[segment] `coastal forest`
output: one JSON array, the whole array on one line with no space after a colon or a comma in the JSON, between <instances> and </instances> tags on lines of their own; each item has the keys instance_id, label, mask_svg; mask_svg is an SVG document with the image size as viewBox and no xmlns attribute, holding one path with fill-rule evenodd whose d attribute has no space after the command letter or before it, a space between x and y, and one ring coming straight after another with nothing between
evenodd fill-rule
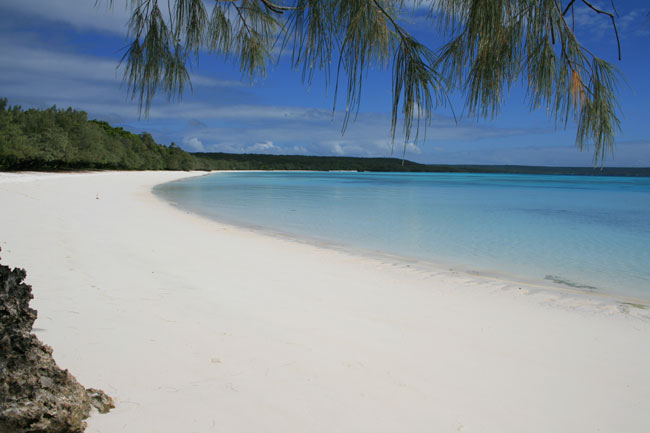
<instances>
[{"instance_id":1,"label":"coastal forest","mask_svg":"<svg viewBox=\"0 0 650 433\"><path fill-rule=\"evenodd\" d=\"M71 109L59 109L55 106L44 110L32 109L24 110L19 106L8 106L6 98L0 100L0 170L68 170L91 169L140 170L180 170L207 169L198 159L174 145L164 146L156 143L150 133L134 134L118 127L114 127L103 121L89 120L86 112Z\"/></svg>"},{"instance_id":2,"label":"coastal forest","mask_svg":"<svg viewBox=\"0 0 650 433\"><path fill-rule=\"evenodd\" d=\"M534 167L526 166L464 165L423 164L397 158L371 158L327 156L210 153L189 153L174 144L167 146L157 143L149 133L135 134L100 120L89 120L86 112L71 109L59 109L55 106L44 110L34 109L23 110L20 106L9 106L6 99L0 97L0 171L34 170L38 171L73 170L284 170L410 172L440 172L598 175L633 176L650 176L650 168Z\"/></svg>"}]
</instances>

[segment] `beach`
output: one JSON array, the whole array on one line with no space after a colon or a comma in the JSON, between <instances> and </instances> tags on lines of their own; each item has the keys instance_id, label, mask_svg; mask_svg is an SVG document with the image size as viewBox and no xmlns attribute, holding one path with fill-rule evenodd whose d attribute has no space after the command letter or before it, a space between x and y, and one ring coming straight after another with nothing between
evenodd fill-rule
<instances>
[{"instance_id":1,"label":"beach","mask_svg":"<svg viewBox=\"0 0 650 433\"><path fill-rule=\"evenodd\" d=\"M427 269L375 257L366 257L272 236L212 221L172 206L150 193L153 185L203 173L185 172L103 172L60 174L0 174L0 254L3 264L25 268L35 296L31 306L39 311L34 332L54 350L54 359L87 387L101 388L115 399L116 408L106 415L94 414L88 421L88 432L579 432L650 432L650 311L647 307L585 293L551 290L438 269Z\"/></svg>"}]
</instances>

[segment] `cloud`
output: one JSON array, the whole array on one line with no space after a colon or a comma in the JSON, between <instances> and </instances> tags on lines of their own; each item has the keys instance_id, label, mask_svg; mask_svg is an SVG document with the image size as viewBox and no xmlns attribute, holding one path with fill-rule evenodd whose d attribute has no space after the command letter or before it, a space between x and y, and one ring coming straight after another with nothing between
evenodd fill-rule
<instances>
[{"instance_id":1,"label":"cloud","mask_svg":"<svg viewBox=\"0 0 650 433\"><path fill-rule=\"evenodd\" d=\"M124 68L119 67L120 56L104 57L85 55L56 50L40 48L18 44L13 40L4 36L0 38L0 61L3 65L3 75L2 80L14 80L25 81L24 74L37 75L41 77L52 77L63 78L71 80L98 81L121 83ZM191 74L190 78L193 86L212 87L241 87L246 85L240 81L228 80L223 80L198 74Z\"/></svg>"},{"instance_id":2,"label":"cloud","mask_svg":"<svg viewBox=\"0 0 650 433\"><path fill-rule=\"evenodd\" d=\"M127 35L127 25L130 15L124 2L118 0L113 7L108 7L109 0L99 1L96 6L94 0L58 0L54 1L32 0L25 0L15 1L1 0L0 7L27 15L35 16L41 19L54 22L63 22L79 30L91 30L120 35Z\"/></svg>"},{"instance_id":3,"label":"cloud","mask_svg":"<svg viewBox=\"0 0 650 433\"><path fill-rule=\"evenodd\" d=\"M130 100L121 82L122 70L118 68L121 44L119 37L124 35L127 13L121 0L116 1L113 12L107 14L103 6L95 9L93 0L47 2L32 0L16 1L0 0L0 13L14 11L0 18L0 23L16 23L0 28L0 96L8 97L11 104L42 108L53 105L86 110L91 117L110 121L135 132L149 131L160 143L176 142L189 151L209 151L386 157L391 155L400 157L406 149L406 157L424 162L549 163L561 160L591 162L591 154L576 152L569 137L561 151L555 146L532 146L550 135L550 129L521 127L510 121L511 127L498 127L488 123L456 123L448 116L434 115L425 140L405 145L399 124L395 142L390 136L390 109L359 113L356 121L351 121L345 134L341 133L343 113L319 107L315 96L284 90L280 86L292 85L294 77L289 78L279 71L280 79L254 88L240 81L205 73L212 67L222 74L223 66L215 67L210 61L202 63L192 77L194 93L188 92L180 102L169 103L163 94L154 100L149 118L140 118L137 103ZM634 155L649 154L647 145L618 145L615 164L634 164ZM627 11L620 19L621 28L632 28L644 17ZM40 31L48 23L57 22L56 31ZM388 88L366 87L372 91L389 92ZM111 48L107 40L116 41L118 46ZM98 38L97 32L110 34ZM604 19L603 29L609 24Z\"/></svg>"},{"instance_id":4,"label":"cloud","mask_svg":"<svg viewBox=\"0 0 650 433\"><path fill-rule=\"evenodd\" d=\"M205 152L205 149L202 142L196 137L185 137L183 140L183 144L186 149L192 152Z\"/></svg>"},{"instance_id":5,"label":"cloud","mask_svg":"<svg viewBox=\"0 0 650 433\"><path fill-rule=\"evenodd\" d=\"M309 153L308 152L307 148L303 146L296 145L291 148L293 152L291 152L297 154L301 154L305 155Z\"/></svg>"},{"instance_id":6,"label":"cloud","mask_svg":"<svg viewBox=\"0 0 650 433\"><path fill-rule=\"evenodd\" d=\"M573 19L575 19L576 30L580 32L585 36L595 40L606 39L610 40L614 43L616 37L613 25L610 17L604 14L600 14L595 11L584 4L575 2ZM598 9L613 14L615 18L621 39L625 39L631 37L637 37L646 35L650 32L644 24L647 15L647 10L641 8L624 11L619 10L620 14L613 10L611 2L591 2ZM571 23L572 17L568 12L567 17L568 22ZM618 6L626 7L625 3Z\"/></svg>"},{"instance_id":7,"label":"cloud","mask_svg":"<svg viewBox=\"0 0 650 433\"><path fill-rule=\"evenodd\" d=\"M325 144L329 145L332 153L339 156L345 155L345 151L343 148L342 143L338 142L325 142Z\"/></svg>"},{"instance_id":8,"label":"cloud","mask_svg":"<svg viewBox=\"0 0 650 433\"><path fill-rule=\"evenodd\" d=\"M203 76L205 75L190 74L190 79L192 86L213 87L250 87L250 84L246 83L242 81L228 80L221 80L211 77Z\"/></svg>"},{"instance_id":9,"label":"cloud","mask_svg":"<svg viewBox=\"0 0 650 433\"><path fill-rule=\"evenodd\" d=\"M70 106L90 112L97 116L111 116L114 120L117 112L122 119L137 119L140 114L136 102L130 100L127 89L122 83L122 69L118 68L119 57L104 57L73 53L60 50L35 47L18 43L6 35L0 35L0 62L3 66L3 71L0 77L0 95L10 98L10 103L44 108L55 104L60 107ZM208 77L198 74L192 74L191 79L195 88L201 88L201 94L212 91L220 91L242 87L241 82ZM178 105L165 103L162 115L153 117L173 117L192 118L188 114L178 115ZM157 102L154 101L153 112L157 113ZM163 94L160 99L166 100Z\"/></svg>"},{"instance_id":10,"label":"cloud","mask_svg":"<svg viewBox=\"0 0 650 433\"><path fill-rule=\"evenodd\" d=\"M190 119L187 121L189 126L196 128L202 128L207 127L207 125L197 119Z\"/></svg>"},{"instance_id":11,"label":"cloud","mask_svg":"<svg viewBox=\"0 0 650 433\"><path fill-rule=\"evenodd\" d=\"M269 141L255 143L254 145L246 147L246 153L272 153L276 152L281 149L273 144L273 141L267 140Z\"/></svg>"},{"instance_id":12,"label":"cloud","mask_svg":"<svg viewBox=\"0 0 650 433\"><path fill-rule=\"evenodd\" d=\"M331 110L297 107L240 105L232 107L214 107L204 103L193 102L184 104L177 114L199 120L204 125L196 128L187 124L186 136L198 138L206 151L244 153L298 154L379 157L397 156L401 157L405 151L407 157L429 157L424 149L438 142L451 143L484 139L497 139L530 133L530 129L510 129L471 124L457 126L453 119L436 115L427 135L427 143L410 142L405 146L404 141L398 136L394 142L390 136L390 113L359 113L357 120L349 124L345 134L340 133L343 113L335 113L333 120ZM155 115L163 118L172 115L169 107L161 107Z\"/></svg>"},{"instance_id":13,"label":"cloud","mask_svg":"<svg viewBox=\"0 0 650 433\"><path fill-rule=\"evenodd\" d=\"M619 19L620 26L625 32L626 36L630 34L636 37L647 37L650 33L650 28L648 25L648 11L643 9L637 9L628 13Z\"/></svg>"},{"instance_id":14,"label":"cloud","mask_svg":"<svg viewBox=\"0 0 650 433\"><path fill-rule=\"evenodd\" d=\"M271 106L240 104L226 105L220 106L213 103L193 102L185 103L182 112L177 114L183 118L200 119L243 120L251 119L256 120L319 121L329 121L332 116L331 111L300 107L278 106ZM167 105L153 108L150 112L150 118L168 117L173 107Z\"/></svg>"},{"instance_id":15,"label":"cloud","mask_svg":"<svg viewBox=\"0 0 650 433\"><path fill-rule=\"evenodd\" d=\"M148 119L140 119L137 103L130 101L125 90L121 85L121 72L116 69L117 59L14 44L0 36L0 61L5 65L0 81L0 94L9 98L10 103L43 108L55 104L60 107L70 106L87 111L91 117L109 120L136 132L149 131L161 143L177 142L188 151L208 151L361 156L401 156L404 149L404 141L398 136L394 143L390 135L390 113L359 113L358 118L350 123L345 134L341 133L344 113L318 108L284 105L251 104L252 97L246 93L225 94L226 89L242 89L241 83L210 77L193 82L202 87L200 98L189 95L179 103L154 101ZM507 129L468 124L456 125L453 119L443 116L435 116L427 132L428 143L451 142L514 136L530 132L525 129ZM406 157L427 156L413 142L406 146Z\"/></svg>"},{"instance_id":16,"label":"cloud","mask_svg":"<svg viewBox=\"0 0 650 433\"><path fill-rule=\"evenodd\" d=\"M74 80L117 81L122 77L117 70L118 63L116 60L90 56L30 47L13 43L3 38L0 41L2 48L0 52L0 61L3 65L3 80L25 81L25 74L57 78L65 77L70 80Z\"/></svg>"}]
</instances>

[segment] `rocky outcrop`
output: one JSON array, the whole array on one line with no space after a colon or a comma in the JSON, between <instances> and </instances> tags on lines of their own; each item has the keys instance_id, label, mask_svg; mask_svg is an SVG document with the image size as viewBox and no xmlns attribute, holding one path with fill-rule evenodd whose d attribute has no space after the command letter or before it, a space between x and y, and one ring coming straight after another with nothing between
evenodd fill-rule
<instances>
[{"instance_id":1,"label":"rocky outcrop","mask_svg":"<svg viewBox=\"0 0 650 433\"><path fill-rule=\"evenodd\" d=\"M91 389L86 390L68 371L58 368L52 356L52 349L40 341L31 331L38 312L28 306L32 297L31 286L24 283L25 271L17 268L13 269L0 264L0 432L48 432L83 432L87 426L85 421L94 405L102 413L108 412L114 405L112 399L101 390Z\"/></svg>"}]
</instances>

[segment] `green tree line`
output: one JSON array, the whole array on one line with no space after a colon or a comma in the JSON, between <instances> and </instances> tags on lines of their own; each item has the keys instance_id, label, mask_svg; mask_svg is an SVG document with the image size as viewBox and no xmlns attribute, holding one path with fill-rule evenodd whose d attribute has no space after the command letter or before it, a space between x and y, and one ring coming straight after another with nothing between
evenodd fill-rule
<instances>
[{"instance_id":1,"label":"green tree line","mask_svg":"<svg viewBox=\"0 0 650 433\"><path fill-rule=\"evenodd\" d=\"M7 99L0 98L0 171L31 170L265 170L364 171L387 172L449 172L594 175L637 176L650 176L650 168L619 168L553 167L421 164L397 158L372 158L329 156L283 155L215 153L189 153L174 145L166 146L156 143L150 133L134 134L119 127L113 127L104 121L88 120L87 113L69 108L64 110L53 107L43 110L32 109L24 110L19 106L7 106Z\"/></svg>"},{"instance_id":2,"label":"green tree line","mask_svg":"<svg viewBox=\"0 0 650 433\"><path fill-rule=\"evenodd\" d=\"M188 170L209 168L206 163L177 147L172 143L170 147L157 144L150 133L134 134L118 127L114 127L103 121L89 120L86 112L69 109L59 109L55 106L44 110L32 109L24 110L19 106L8 106L6 98L0 98L0 170L65 170L88 169L143 170Z\"/></svg>"},{"instance_id":3,"label":"green tree line","mask_svg":"<svg viewBox=\"0 0 650 433\"><path fill-rule=\"evenodd\" d=\"M207 162L209 167L214 170L296 170L319 171L354 171L387 172L472 173L527 174L554 175L620 176L637 176L650 177L650 167L559 167L537 166L507 165L435 164L423 164L397 158L377 158L333 156L281 155L259 154L204 153L193 153L192 155Z\"/></svg>"}]
</instances>

